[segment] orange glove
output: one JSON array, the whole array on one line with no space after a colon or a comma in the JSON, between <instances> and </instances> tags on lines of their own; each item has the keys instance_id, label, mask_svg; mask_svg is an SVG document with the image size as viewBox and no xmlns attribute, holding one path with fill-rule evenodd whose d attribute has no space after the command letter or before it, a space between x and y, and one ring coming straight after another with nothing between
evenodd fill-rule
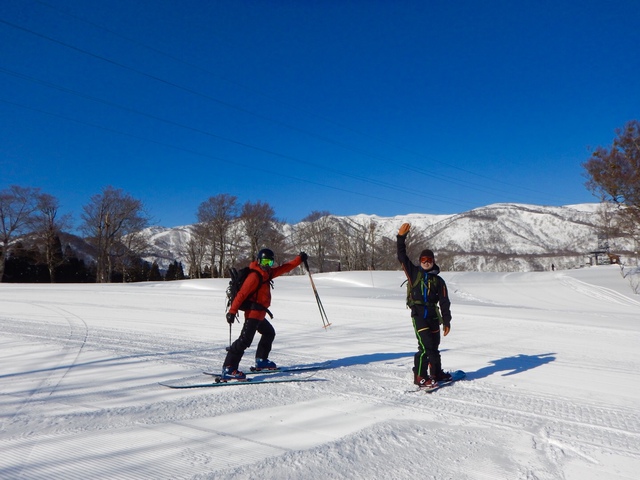
<instances>
[{"instance_id":1,"label":"orange glove","mask_svg":"<svg viewBox=\"0 0 640 480\"><path fill-rule=\"evenodd\" d=\"M400 228L398 232L398 235L403 236L407 235L409 232L410 228L410 224L408 223L403 223Z\"/></svg>"}]
</instances>

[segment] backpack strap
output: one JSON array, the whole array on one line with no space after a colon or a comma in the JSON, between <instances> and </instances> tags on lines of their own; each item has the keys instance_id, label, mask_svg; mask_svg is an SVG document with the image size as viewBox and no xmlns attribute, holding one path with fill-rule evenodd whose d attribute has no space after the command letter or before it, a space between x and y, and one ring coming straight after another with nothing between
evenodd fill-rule
<instances>
[{"instance_id":1,"label":"backpack strap","mask_svg":"<svg viewBox=\"0 0 640 480\"><path fill-rule=\"evenodd\" d=\"M407 306L410 307L417 305L424 305L428 306L433 305L438 305L434 302L429 302L428 300L430 291L436 281L434 276L421 271L413 282L406 281L402 284L407 283ZM412 298L412 290L420 284L421 292L421 298L416 300ZM427 279L425 283L425 275Z\"/></svg>"}]
</instances>

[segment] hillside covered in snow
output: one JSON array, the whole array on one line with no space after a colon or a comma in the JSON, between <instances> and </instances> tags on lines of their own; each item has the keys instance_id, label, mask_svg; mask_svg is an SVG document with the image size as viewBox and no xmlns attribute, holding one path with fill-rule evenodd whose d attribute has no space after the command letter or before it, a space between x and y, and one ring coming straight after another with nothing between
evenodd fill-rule
<instances>
[{"instance_id":1,"label":"hillside covered in snow","mask_svg":"<svg viewBox=\"0 0 640 480\"><path fill-rule=\"evenodd\" d=\"M452 215L409 214L392 217L382 217L364 214L346 217L332 217L335 225L345 224L360 226L365 232L372 224L379 239L386 238L394 243L397 230L403 222L412 223L412 232L420 232L427 246L437 252L438 262L445 271L533 271L550 270L552 265L559 269L578 268L596 261L593 252L601 251L607 244L611 252L620 255L622 261L635 262L635 247L629 240L607 237L607 232L602 226L602 216L599 212L600 204L585 204L556 207L506 203L491 205ZM145 258L150 262L157 261L163 269L176 260L181 261L188 271L189 261L186 253L186 245L192 234L192 225L172 228L152 227L145 231L152 246L151 254ZM282 224L284 236L289 236L299 225ZM607 261L606 255L601 255L597 262ZM394 255L392 249L382 253L390 256ZM304 249L309 245L301 243L300 247Z\"/></svg>"}]
</instances>

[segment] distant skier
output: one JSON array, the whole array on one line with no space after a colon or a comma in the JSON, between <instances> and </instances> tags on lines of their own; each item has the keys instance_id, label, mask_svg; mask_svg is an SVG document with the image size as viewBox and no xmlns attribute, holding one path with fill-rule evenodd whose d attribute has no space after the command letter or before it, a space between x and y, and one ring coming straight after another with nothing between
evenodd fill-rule
<instances>
[{"instance_id":1,"label":"distant skier","mask_svg":"<svg viewBox=\"0 0 640 480\"><path fill-rule=\"evenodd\" d=\"M450 302L445 281L439 276L440 270L436 264L433 251L428 249L422 251L419 258L420 266L413 264L406 254L406 237L410 230L410 223L403 223L400 228L397 237L397 256L407 277L409 283L408 290L407 304L411 309L411 316L416 337L418 341L418 351L414 357L414 383L424 388L432 388L436 386L438 381L451 381L451 375L442 370L439 348L440 340L440 323L442 323L444 336L449 334L451 321Z\"/></svg>"},{"instance_id":2,"label":"distant skier","mask_svg":"<svg viewBox=\"0 0 640 480\"><path fill-rule=\"evenodd\" d=\"M265 317L271 302L271 280L294 269L307 259L307 254L302 252L292 260L274 268L274 252L266 248L259 251L256 260L249 265L252 272L247 277L232 303L226 316L227 323L233 324L241 305L246 301L250 301L250 307L244 311L245 320L239 338L230 345L224 363L221 378L225 380L245 380L247 375L237 369L246 349L250 347L257 331L262 335L257 347L255 368L260 369L276 369L276 364L268 359L275 336L275 330L271 324Z\"/></svg>"}]
</instances>

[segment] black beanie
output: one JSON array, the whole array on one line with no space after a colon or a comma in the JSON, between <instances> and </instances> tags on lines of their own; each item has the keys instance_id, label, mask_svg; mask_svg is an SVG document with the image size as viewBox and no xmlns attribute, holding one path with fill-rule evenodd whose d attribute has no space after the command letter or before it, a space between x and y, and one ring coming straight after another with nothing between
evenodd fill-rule
<instances>
[{"instance_id":1,"label":"black beanie","mask_svg":"<svg viewBox=\"0 0 640 480\"><path fill-rule=\"evenodd\" d=\"M420 255L420 258L425 257L429 257L435 259L435 256L432 250L428 249L426 249L422 251Z\"/></svg>"}]
</instances>

